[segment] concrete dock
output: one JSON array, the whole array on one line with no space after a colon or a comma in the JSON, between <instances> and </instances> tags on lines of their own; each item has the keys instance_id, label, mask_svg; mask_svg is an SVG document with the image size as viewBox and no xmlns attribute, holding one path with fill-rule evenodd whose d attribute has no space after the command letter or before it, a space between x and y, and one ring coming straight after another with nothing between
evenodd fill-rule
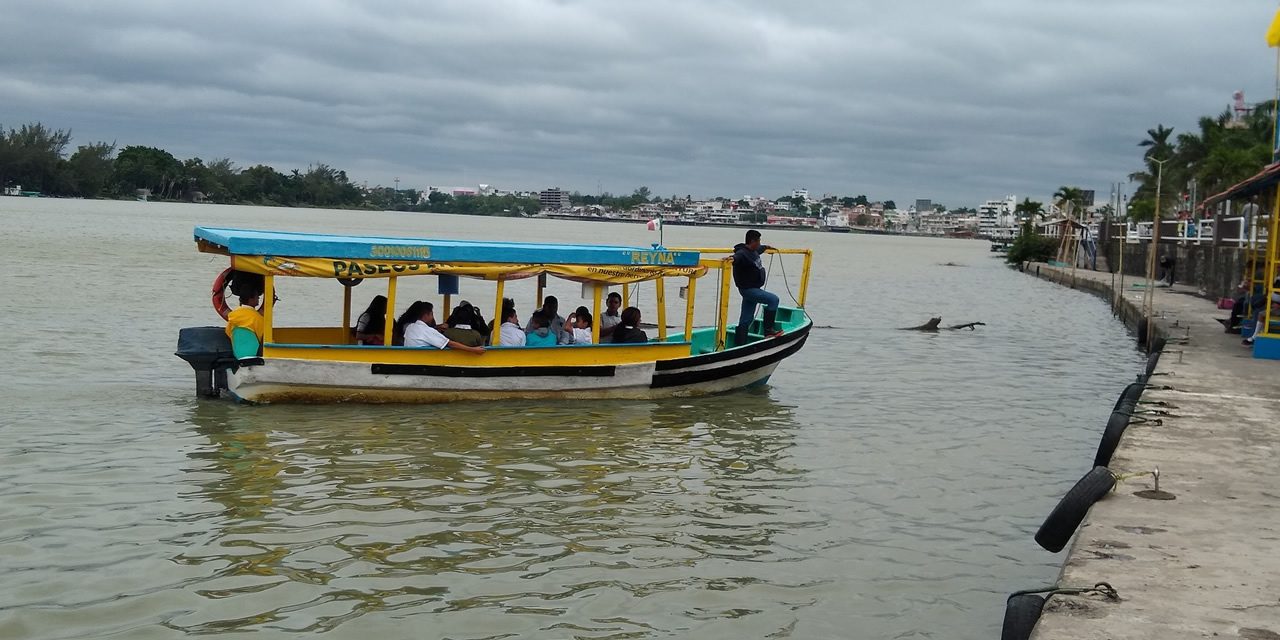
<instances>
[{"instance_id":1,"label":"concrete dock","mask_svg":"<svg viewBox=\"0 0 1280 640\"><path fill-rule=\"evenodd\" d=\"M1169 341L1150 384L1170 387L1145 391L1142 401L1165 401L1169 406L1141 405L1166 412L1160 425L1131 423L1109 467L1120 474L1160 469L1159 488L1177 497L1166 501L1138 497L1134 493L1154 488L1150 475L1126 479L1093 507L1066 555L1058 587L1074 587L1109 582L1119 594L1118 602L1096 595L1051 597L1032 638L1042 639L1135 639L1210 638L1280 639L1280 361L1254 359L1238 335L1227 334L1216 319L1230 314L1186 287L1156 289L1153 306L1159 333ZM1113 274L1029 264L1026 272L1114 300ZM1133 328L1140 319L1144 281L1126 278L1116 313ZM1046 318L1045 330L1070 319ZM1080 460L1081 476L1093 461ZM1097 430L1100 439L1103 424L1079 426ZM1109 405L1116 397L1098 398Z\"/></svg>"}]
</instances>

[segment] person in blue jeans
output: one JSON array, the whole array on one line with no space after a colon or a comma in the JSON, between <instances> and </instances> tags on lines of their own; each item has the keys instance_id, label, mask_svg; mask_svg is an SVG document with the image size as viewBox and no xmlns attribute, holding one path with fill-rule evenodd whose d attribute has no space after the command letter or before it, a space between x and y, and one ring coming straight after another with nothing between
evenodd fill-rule
<instances>
[{"instance_id":1,"label":"person in blue jeans","mask_svg":"<svg viewBox=\"0 0 1280 640\"><path fill-rule=\"evenodd\" d=\"M764 290L767 273L762 263L761 257L770 247L761 243L761 233L754 229L747 231L744 243L739 243L734 248L733 275L734 282L743 300L741 314L736 328L734 346L740 346L747 343L749 326L754 319L757 304L765 305L763 321L763 334L766 338L781 335L782 332L775 328L776 315L779 302L778 296Z\"/></svg>"}]
</instances>

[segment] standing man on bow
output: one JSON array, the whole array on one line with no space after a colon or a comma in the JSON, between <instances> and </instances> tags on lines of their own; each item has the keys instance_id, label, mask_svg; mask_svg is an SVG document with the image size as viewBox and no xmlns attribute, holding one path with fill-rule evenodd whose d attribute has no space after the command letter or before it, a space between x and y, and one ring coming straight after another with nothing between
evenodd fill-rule
<instances>
[{"instance_id":1,"label":"standing man on bow","mask_svg":"<svg viewBox=\"0 0 1280 640\"><path fill-rule=\"evenodd\" d=\"M761 233L753 229L746 232L745 243L739 243L734 247L733 270L733 279L743 300L740 318L736 328L734 346L741 346L747 343L748 331L754 317L757 304L765 304L762 332L765 338L780 336L782 332L775 329L775 321L779 300L778 296L764 290L767 273L762 263L761 257L770 247L761 243Z\"/></svg>"}]
</instances>

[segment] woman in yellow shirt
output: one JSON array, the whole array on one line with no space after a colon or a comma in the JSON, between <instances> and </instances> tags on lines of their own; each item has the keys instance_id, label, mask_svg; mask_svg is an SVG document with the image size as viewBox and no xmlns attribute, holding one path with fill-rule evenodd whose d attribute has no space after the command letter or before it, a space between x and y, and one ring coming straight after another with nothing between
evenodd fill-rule
<instances>
[{"instance_id":1,"label":"woman in yellow shirt","mask_svg":"<svg viewBox=\"0 0 1280 640\"><path fill-rule=\"evenodd\" d=\"M263 317L256 308L260 303L260 295L253 295L249 296L241 296L239 300L241 306L229 313L227 317L226 333L228 338L232 337L233 330L238 327L242 327L252 330L261 345L263 339L265 322Z\"/></svg>"}]
</instances>

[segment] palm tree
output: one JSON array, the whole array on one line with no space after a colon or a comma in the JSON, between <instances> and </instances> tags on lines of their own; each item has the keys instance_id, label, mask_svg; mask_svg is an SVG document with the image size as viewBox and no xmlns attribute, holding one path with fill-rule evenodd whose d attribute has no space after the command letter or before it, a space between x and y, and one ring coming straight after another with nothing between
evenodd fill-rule
<instances>
[{"instance_id":1,"label":"palm tree","mask_svg":"<svg viewBox=\"0 0 1280 640\"><path fill-rule=\"evenodd\" d=\"M1083 190L1077 187L1067 186L1062 186L1052 195L1057 203L1064 210L1066 218L1071 218L1073 210L1077 205L1083 206L1084 198Z\"/></svg>"},{"instance_id":2,"label":"palm tree","mask_svg":"<svg viewBox=\"0 0 1280 640\"><path fill-rule=\"evenodd\" d=\"M1040 202L1032 201L1028 198L1024 198L1024 201L1016 205L1015 210L1015 214L1021 219L1032 219L1043 214L1043 204Z\"/></svg>"},{"instance_id":3,"label":"palm tree","mask_svg":"<svg viewBox=\"0 0 1280 640\"><path fill-rule=\"evenodd\" d=\"M1163 158L1168 156L1170 149L1169 139L1174 130L1159 123L1156 128L1147 130L1148 138L1139 142L1137 146L1148 147L1147 151L1144 154L1144 159L1148 159L1152 157Z\"/></svg>"}]
</instances>

